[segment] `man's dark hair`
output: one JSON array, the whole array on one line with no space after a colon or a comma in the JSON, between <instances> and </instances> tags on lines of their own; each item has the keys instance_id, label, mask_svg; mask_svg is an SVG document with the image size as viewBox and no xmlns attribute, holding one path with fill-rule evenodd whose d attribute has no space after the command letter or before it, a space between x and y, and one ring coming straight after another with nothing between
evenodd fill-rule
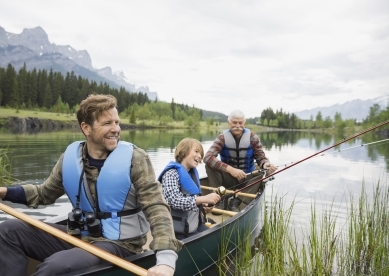
<instances>
[{"instance_id":1,"label":"man's dark hair","mask_svg":"<svg viewBox=\"0 0 389 276\"><path fill-rule=\"evenodd\" d=\"M81 127L82 121L89 125L93 126L94 121L104 112L112 108L116 108L117 104L117 101L115 97L111 95L94 94L90 94L89 96L80 103L79 107L76 112L78 122Z\"/></svg>"}]
</instances>

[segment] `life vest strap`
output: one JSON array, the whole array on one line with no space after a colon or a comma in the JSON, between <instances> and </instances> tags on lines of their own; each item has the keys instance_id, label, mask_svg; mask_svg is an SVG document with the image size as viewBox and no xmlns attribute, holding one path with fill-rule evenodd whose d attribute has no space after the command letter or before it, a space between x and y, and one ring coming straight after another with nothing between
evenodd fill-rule
<instances>
[{"instance_id":1,"label":"life vest strap","mask_svg":"<svg viewBox=\"0 0 389 276\"><path fill-rule=\"evenodd\" d=\"M141 211L142 209L141 207L137 207L137 208L129 210L121 211L117 213L117 217L127 216L135 214ZM112 213L108 212L97 212L97 218L100 219L107 219L112 217Z\"/></svg>"},{"instance_id":2,"label":"life vest strap","mask_svg":"<svg viewBox=\"0 0 389 276\"><path fill-rule=\"evenodd\" d=\"M182 221L182 217L172 215L172 219L176 221Z\"/></svg>"},{"instance_id":3,"label":"life vest strap","mask_svg":"<svg viewBox=\"0 0 389 276\"><path fill-rule=\"evenodd\" d=\"M225 146L225 149L235 151L240 151L252 149L249 147L243 147L245 148L241 147L237 148L232 148Z\"/></svg>"}]
</instances>

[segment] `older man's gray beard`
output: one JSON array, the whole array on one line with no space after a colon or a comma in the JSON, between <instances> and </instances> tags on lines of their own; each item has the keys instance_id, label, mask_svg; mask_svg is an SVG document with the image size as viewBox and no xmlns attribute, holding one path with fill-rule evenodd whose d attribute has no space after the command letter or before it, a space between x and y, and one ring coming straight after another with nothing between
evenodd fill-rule
<instances>
[{"instance_id":1,"label":"older man's gray beard","mask_svg":"<svg viewBox=\"0 0 389 276\"><path fill-rule=\"evenodd\" d=\"M233 127L232 130L243 130L243 128L239 127Z\"/></svg>"}]
</instances>

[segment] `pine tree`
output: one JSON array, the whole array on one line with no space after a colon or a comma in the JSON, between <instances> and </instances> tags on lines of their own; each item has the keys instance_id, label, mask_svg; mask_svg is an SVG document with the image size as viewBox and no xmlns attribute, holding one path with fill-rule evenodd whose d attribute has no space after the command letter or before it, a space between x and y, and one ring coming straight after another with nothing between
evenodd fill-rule
<instances>
[{"instance_id":1,"label":"pine tree","mask_svg":"<svg viewBox=\"0 0 389 276\"><path fill-rule=\"evenodd\" d=\"M28 73L27 84L27 106L29 102L32 105L29 107L37 106L37 100L38 94L37 89L38 91L37 73L36 69L33 69L32 71Z\"/></svg>"},{"instance_id":2,"label":"pine tree","mask_svg":"<svg viewBox=\"0 0 389 276\"><path fill-rule=\"evenodd\" d=\"M173 121L175 118L176 104L174 102L174 98L172 98L171 105L172 115Z\"/></svg>"},{"instance_id":3,"label":"pine tree","mask_svg":"<svg viewBox=\"0 0 389 276\"><path fill-rule=\"evenodd\" d=\"M131 124L135 124L136 122L135 109L134 107L131 111L130 119L129 120Z\"/></svg>"},{"instance_id":4,"label":"pine tree","mask_svg":"<svg viewBox=\"0 0 389 276\"><path fill-rule=\"evenodd\" d=\"M38 107L44 107L44 95L48 81L48 75L46 70L44 69L38 71L37 93L37 101Z\"/></svg>"},{"instance_id":5,"label":"pine tree","mask_svg":"<svg viewBox=\"0 0 389 276\"><path fill-rule=\"evenodd\" d=\"M124 87L121 87L118 94L117 98L118 106L118 111L121 112L125 110L127 106L126 103L126 94L129 94L125 91Z\"/></svg>"},{"instance_id":6,"label":"pine tree","mask_svg":"<svg viewBox=\"0 0 389 276\"><path fill-rule=\"evenodd\" d=\"M23 67L19 70L18 77L17 76L18 81L18 85L20 100L21 105L25 105L27 102L27 89L28 87L27 82L28 78L28 74L26 66L26 63L24 63Z\"/></svg>"},{"instance_id":7,"label":"pine tree","mask_svg":"<svg viewBox=\"0 0 389 276\"><path fill-rule=\"evenodd\" d=\"M52 105L52 95L51 88L49 84L50 83L47 83L43 97L43 106L47 108L48 110Z\"/></svg>"},{"instance_id":8,"label":"pine tree","mask_svg":"<svg viewBox=\"0 0 389 276\"><path fill-rule=\"evenodd\" d=\"M10 63L7 67L5 74L5 77L3 81L3 93L2 106L5 106L10 105L11 97L15 97L17 95L13 95L11 94L17 92L13 90L14 88L15 83L14 82L16 79L16 72L12 65Z\"/></svg>"},{"instance_id":9,"label":"pine tree","mask_svg":"<svg viewBox=\"0 0 389 276\"><path fill-rule=\"evenodd\" d=\"M19 108L20 106L20 97L19 92L17 79L15 78L14 77L13 83L11 87L10 93L10 97L9 106L16 108Z\"/></svg>"},{"instance_id":10,"label":"pine tree","mask_svg":"<svg viewBox=\"0 0 389 276\"><path fill-rule=\"evenodd\" d=\"M63 85L64 81L62 74L58 72L56 72L53 74L53 78L51 83L49 82L50 84L52 96L52 105L56 105L55 104L57 100L62 94Z\"/></svg>"}]
</instances>

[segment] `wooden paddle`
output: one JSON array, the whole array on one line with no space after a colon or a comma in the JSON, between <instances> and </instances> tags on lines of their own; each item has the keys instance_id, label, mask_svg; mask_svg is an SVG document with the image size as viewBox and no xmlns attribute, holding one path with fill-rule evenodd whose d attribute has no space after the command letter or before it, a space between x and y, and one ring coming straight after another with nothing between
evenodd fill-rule
<instances>
[{"instance_id":1,"label":"wooden paddle","mask_svg":"<svg viewBox=\"0 0 389 276\"><path fill-rule=\"evenodd\" d=\"M137 275L143 276L147 276L147 270L112 254L105 251L99 248L81 240L72 236L53 227L29 216L23 213L19 212L8 206L0 202L0 210L1 210L32 225L50 234L86 251L103 259L113 264L133 273Z\"/></svg>"},{"instance_id":2,"label":"wooden paddle","mask_svg":"<svg viewBox=\"0 0 389 276\"><path fill-rule=\"evenodd\" d=\"M254 198L258 195L256 194L246 193L238 192L240 193L236 193L236 195L241 196L252 198ZM201 185L201 188L207 190L213 191L216 192L217 190L217 188L206 186ZM225 190L225 191L227 194L231 194L235 193L235 191L229 190Z\"/></svg>"},{"instance_id":3,"label":"wooden paddle","mask_svg":"<svg viewBox=\"0 0 389 276\"><path fill-rule=\"evenodd\" d=\"M222 214L230 216L233 216L237 214L237 212L224 210L215 208L213 208L212 211L214 213Z\"/></svg>"}]
</instances>

